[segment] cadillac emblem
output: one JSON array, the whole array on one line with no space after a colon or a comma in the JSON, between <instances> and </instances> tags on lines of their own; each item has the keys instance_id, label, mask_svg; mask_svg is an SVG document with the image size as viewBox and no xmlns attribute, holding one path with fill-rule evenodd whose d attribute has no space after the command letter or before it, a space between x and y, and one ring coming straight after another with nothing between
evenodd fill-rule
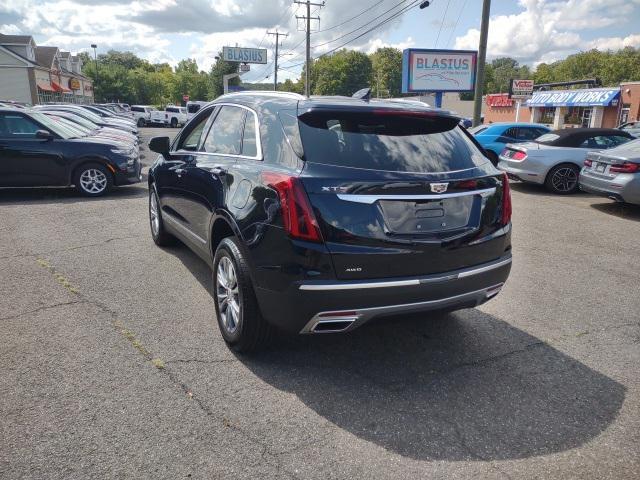
<instances>
[{"instance_id":1,"label":"cadillac emblem","mask_svg":"<svg viewBox=\"0 0 640 480\"><path fill-rule=\"evenodd\" d=\"M431 192L436 193L445 193L448 187L448 183L431 183L430 186Z\"/></svg>"}]
</instances>

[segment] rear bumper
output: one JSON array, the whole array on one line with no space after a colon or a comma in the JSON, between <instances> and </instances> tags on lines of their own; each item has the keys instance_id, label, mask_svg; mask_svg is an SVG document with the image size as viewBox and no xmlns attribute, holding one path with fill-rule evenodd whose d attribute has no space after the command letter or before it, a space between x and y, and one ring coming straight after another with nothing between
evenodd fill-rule
<instances>
[{"instance_id":1,"label":"rear bumper","mask_svg":"<svg viewBox=\"0 0 640 480\"><path fill-rule=\"evenodd\" d=\"M521 161L512 161L500 156L497 168L507 173L510 178L532 183L543 184L545 180L546 172L543 167L527 160Z\"/></svg>"},{"instance_id":2,"label":"rear bumper","mask_svg":"<svg viewBox=\"0 0 640 480\"><path fill-rule=\"evenodd\" d=\"M581 172L579 181L580 189L589 193L607 197L618 201L637 204L640 204L640 175L636 174L620 174L611 177L593 174L583 168Z\"/></svg>"},{"instance_id":3,"label":"rear bumper","mask_svg":"<svg viewBox=\"0 0 640 480\"><path fill-rule=\"evenodd\" d=\"M286 331L298 333L342 332L354 329L377 317L435 310L454 310L474 307L485 302L497 294L509 275L511 264L510 254L492 262L461 270L428 276L360 281L297 281L284 291L278 292L257 287L256 292L263 315L271 323Z\"/></svg>"}]
</instances>

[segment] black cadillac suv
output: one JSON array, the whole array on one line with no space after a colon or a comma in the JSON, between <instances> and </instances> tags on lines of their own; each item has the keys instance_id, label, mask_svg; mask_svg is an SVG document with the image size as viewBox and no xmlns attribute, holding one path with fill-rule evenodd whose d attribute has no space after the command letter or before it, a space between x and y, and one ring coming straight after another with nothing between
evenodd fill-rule
<instances>
[{"instance_id":1,"label":"black cadillac suv","mask_svg":"<svg viewBox=\"0 0 640 480\"><path fill-rule=\"evenodd\" d=\"M153 240L162 247L177 237L212 266L217 320L225 341L238 352L252 350L268 340L273 328L304 334L343 332L359 327L374 317L410 312L476 307L496 295L506 281L511 267L511 201L508 179L491 164L473 138L458 126L460 119L448 113L406 102L372 101L342 97L306 98L292 93L244 92L223 96L203 107L170 144L169 137L153 137L149 147L160 154L149 172L149 213Z\"/></svg>"}]
</instances>

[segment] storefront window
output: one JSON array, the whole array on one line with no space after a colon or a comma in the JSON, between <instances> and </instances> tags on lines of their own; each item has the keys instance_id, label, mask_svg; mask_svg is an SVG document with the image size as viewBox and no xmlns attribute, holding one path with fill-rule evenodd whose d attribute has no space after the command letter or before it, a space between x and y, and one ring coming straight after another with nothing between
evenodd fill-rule
<instances>
[{"instance_id":1,"label":"storefront window","mask_svg":"<svg viewBox=\"0 0 640 480\"><path fill-rule=\"evenodd\" d=\"M555 107L544 107L540 109L540 116L539 123L546 124L553 124L554 122L555 111Z\"/></svg>"},{"instance_id":2,"label":"storefront window","mask_svg":"<svg viewBox=\"0 0 640 480\"><path fill-rule=\"evenodd\" d=\"M619 124L623 124L627 122L629 118L630 109L631 105L629 104L623 104L622 107L620 115L620 119Z\"/></svg>"},{"instance_id":3,"label":"storefront window","mask_svg":"<svg viewBox=\"0 0 640 480\"><path fill-rule=\"evenodd\" d=\"M564 117L564 125L574 125L584 127L589 127L592 114L592 108L588 107L568 107L567 113Z\"/></svg>"}]
</instances>

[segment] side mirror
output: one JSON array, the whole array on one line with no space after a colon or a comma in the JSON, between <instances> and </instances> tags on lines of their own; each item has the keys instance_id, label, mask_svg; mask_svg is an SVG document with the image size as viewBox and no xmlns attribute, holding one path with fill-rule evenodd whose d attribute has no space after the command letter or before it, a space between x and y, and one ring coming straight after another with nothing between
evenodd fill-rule
<instances>
[{"instance_id":1,"label":"side mirror","mask_svg":"<svg viewBox=\"0 0 640 480\"><path fill-rule=\"evenodd\" d=\"M35 133L35 138L45 140L53 140L53 135L47 130L37 130Z\"/></svg>"},{"instance_id":2,"label":"side mirror","mask_svg":"<svg viewBox=\"0 0 640 480\"><path fill-rule=\"evenodd\" d=\"M150 141L148 145L150 150L157 153L161 154L164 156L168 156L170 149L170 139L166 135L162 137L153 137Z\"/></svg>"}]
</instances>

